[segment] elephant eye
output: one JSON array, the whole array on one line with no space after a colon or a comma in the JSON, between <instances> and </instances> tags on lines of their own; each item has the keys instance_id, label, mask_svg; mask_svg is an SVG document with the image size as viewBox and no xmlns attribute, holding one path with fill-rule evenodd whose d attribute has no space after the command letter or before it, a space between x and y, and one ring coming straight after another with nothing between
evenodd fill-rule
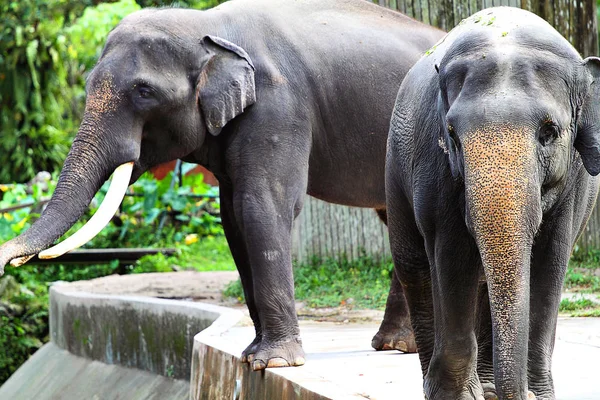
<instances>
[{"instance_id":1,"label":"elephant eye","mask_svg":"<svg viewBox=\"0 0 600 400\"><path fill-rule=\"evenodd\" d=\"M546 120L542 125L539 130L538 139L540 143L544 146L550 143L559 136L560 130L558 125L552 121Z\"/></svg>"},{"instance_id":2,"label":"elephant eye","mask_svg":"<svg viewBox=\"0 0 600 400\"><path fill-rule=\"evenodd\" d=\"M153 94L152 89L146 86L138 86L137 91L138 89L138 93L141 98L151 98Z\"/></svg>"}]
</instances>

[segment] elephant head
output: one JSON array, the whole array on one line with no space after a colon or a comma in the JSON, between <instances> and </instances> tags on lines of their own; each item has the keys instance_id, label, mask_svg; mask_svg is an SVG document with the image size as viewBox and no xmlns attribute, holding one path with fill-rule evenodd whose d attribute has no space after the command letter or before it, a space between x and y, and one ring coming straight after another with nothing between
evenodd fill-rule
<instances>
[{"instance_id":1,"label":"elephant head","mask_svg":"<svg viewBox=\"0 0 600 400\"><path fill-rule=\"evenodd\" d=\"M582 60L572 46L544 21L528 13L528 22L511 21L515 16L503 19L512 22L506 25L495 23L495 18L506 11L497 8L490 16L482 12L448 35L436 65L439 82L437 108L440 115L440 145L446 150L452 175L464 184L465 222L477 245L488 285L494 336L494 359L496 388L500 398L525 398L527 391L527 365L529 322L530 261L534 239L544 217L561 199L579 174L585 173L581 165L593 176L600 172L599 114L597 105L600 59L594 57Z\"/></svg>"},{"instance_id":2,"label":"elephant head","mask_svg":"<svg viewBox=\"0 0 600 400\"><path fill-rule=\"evenodd\" d=\"M123 198L127 186L152 166L189 155L200 148L205 141L207 133L212 136L219 135L226 124L255 102L254 66L248 54L240 47L222 38L200 33L188 23L177 23L200 11L183 10L152 10L138 12L126 18L110 33L100 59L88 78L86 85L87 94L85 111L81 125L62 169L55 192L39 219L24 234L0 246L0 275L7 261L16 259L13 264L20 264L49 246L69 229L83 214L100 186L115 172L109 192L99 210L89 223L60 246L40 255L48 258L55 257L85 243L101 230L109 221Z\"/></svg>"}]
</instances>

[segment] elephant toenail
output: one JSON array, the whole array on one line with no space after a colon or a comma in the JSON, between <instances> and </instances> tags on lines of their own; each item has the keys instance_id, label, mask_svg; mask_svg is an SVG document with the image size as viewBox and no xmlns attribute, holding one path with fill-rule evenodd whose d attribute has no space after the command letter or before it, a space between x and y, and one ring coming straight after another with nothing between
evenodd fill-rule
<instances>
[{"instance_id":1,"label":"elephant toenail","mask_svg":"<svg viewBox=\"0 0 600 400\"><path fill-rule=\"evenodd\" d=\"M255 371L263 370L266 368L266 364L261 360L256 360L252 362L252 369Z\"/></svg>"},{"instance_id":2,"label":"elephant toenail","mask_svg":"<svg viewBox=\"0 0 600 400\"><path fill-rule=\"evenodd\" d=\"M305 364L305 359L302 357L297 357L294 362L294 366L301 366Z\"/></svg>"},{"instance_id":3,"label":"elephant toenail","mask_svg":"<svg viewBox=\"0 0 600 400\"><path fill-rule=\"evenodd\" d=\"M285 359L278 357L275 358L269 359L267 366L267 368L287 367L291 365Z\"/></svg>"}]
</instances>

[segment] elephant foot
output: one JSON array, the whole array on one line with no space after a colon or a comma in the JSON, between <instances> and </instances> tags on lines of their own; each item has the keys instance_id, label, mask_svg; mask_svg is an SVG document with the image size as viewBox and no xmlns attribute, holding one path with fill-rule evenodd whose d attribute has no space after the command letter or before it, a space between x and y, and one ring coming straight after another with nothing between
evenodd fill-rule
<instances>
[{"instance_id":1,"label":"elephant foot","mask_svg":"<svg viewBox=\"0 0 600 400\"><path fill-rule=\"evenodd\" d=\"M296 366L302 366L305 362L305 354L302 348L301 340L299 338L280 341L268 344L263 340L258 350L254 355L250 362L251 362L253 371L258 371L267 368L285 367Z\"/></svg>"},{"instance_id":2,"label":"elephant foot","mask_svg":"<svg viewBox=\"0 0 600 400\"><path fill-rule=\"evenodd\" d=\"M481 382L484 393L484 399L487 400L498 400L498 398L496 392L495 386L493 383L489 382Z\"/></svg>"},{"instance_id":3,"label":"elephant foot","mask_svg":"<svg viewBox=\"0 0 600 400\"><path fill-rule=\"evenodd\" d=\"M257 335L253 341L247 346L245 350L242 351L241 360L242 363L251 363L256 353L257 352L262 341L262 336L258 335Z\"/></svg>"},{"instance_id":4,"label":"elephant foot","mask_svg":"<svg viewBox=\"0 0 600 400\"><path fill-rule=\"evenodd\" d=\"M489 383L482 383L482 384L484 391L484 399L487 400L498 400L498 397L496 393L495 387L493 384ZM528 391L527 400L536 400L536 396L530 391Z\"/></svg>"},{"instance_id":5,"label":"elephant foot","mask_svg":"<svg viewBox=\"0 0 600 400\"><path fill-rule=\"evenodd\" d=\"M486 397L482 397L481 393L476 393L467 390L460 393L460 394L441 392L436 393L435 396L429 397L425 396L427 400L450 400L448 399L457 400L483 400L488 398Z\"/></svg>"},{"instance_id":6,"label":"elephant foot","mask_svg":"<svg viewBox=\"0 0 600 400\"><path fill-rule=\"evenodd\" d=\"M477 375L474 371L465 379L459 375L453 376L436 368L431 369L432 365L430 363L430 370L424 378L424 391L426 399L431 400L483 400L487 399L484 395L485 391Z\"/></svg>"},{"instance_id":7,"label":"elephant foot","mask_svg":"<svg viewBox=\"0 0 600 400\"><path fill-rule=\"evenodd\" d=\"M380 328L378 333L373 337L371 345L375 350L398 350L407 353L417 353L417 347L414 335L411 328L387 329L382 325Z\"/></svg>"}]
</instances>

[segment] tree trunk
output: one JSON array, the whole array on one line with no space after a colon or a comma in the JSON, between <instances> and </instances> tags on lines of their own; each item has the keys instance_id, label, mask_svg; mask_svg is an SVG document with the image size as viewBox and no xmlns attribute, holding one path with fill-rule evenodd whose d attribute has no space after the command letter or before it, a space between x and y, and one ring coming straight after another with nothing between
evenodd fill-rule
<instances>
[{"instance_id":1,"label":"tree trunk","mask_svg":"<svg viewBox=\"0 0 600 400\"><path fill-rule=\"evenodd\" d=\"M570 42L585 57L598 54L598 34L596 8L596 0L582 0L581 2L564 0L436 0L378 0L377 3L399 11L421 21L448 31L458 24L461 20L485 8L497 6L509 6L522 8L533 12L546 20Z\"/></svg>"}]
</instances>

